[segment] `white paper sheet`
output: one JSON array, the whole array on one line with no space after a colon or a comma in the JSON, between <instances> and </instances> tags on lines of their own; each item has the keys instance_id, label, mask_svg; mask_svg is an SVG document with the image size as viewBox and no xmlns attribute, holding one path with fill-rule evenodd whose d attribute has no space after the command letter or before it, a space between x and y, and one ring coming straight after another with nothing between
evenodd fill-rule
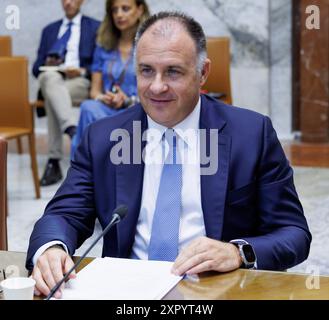
<instances>
[{"instance_id":1,"label":"white paper sheet","mask_svg":"<svg viewBox=\"0 0 329 320\"><path fill-rule=\"evenodd\" d=\"M173 275L170 271L173 264L172 262L125 259L113 258L97 258L88 265L77 274L77 278L69 281L66 286L63 292L62 299L67 300L73 299L98 300L156 300L160 299L174 287L183 277Z\"/></svg>"},{"instance_id":2,"label":"white paper sheet","mask_svg":"<svg viewBox=\"0 0 329 320\"><path fill-rule=\"evenodd\" d=\"M41 66L39 67L39 71L65 71L66 68L62 65L58 66Z\"/></svg>"}]
</instances>

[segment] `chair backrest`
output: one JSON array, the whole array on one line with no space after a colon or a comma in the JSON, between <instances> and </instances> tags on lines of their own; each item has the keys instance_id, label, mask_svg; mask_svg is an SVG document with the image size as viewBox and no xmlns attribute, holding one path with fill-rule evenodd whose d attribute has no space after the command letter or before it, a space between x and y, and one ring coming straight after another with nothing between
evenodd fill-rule
<instances>
[{"instance_id":1,"label":"chair backrest","mask_svg":"<svg viewBox=\"0 0 329 320\"><path fill-rule=\"evenodd\" d=\"M33 128L33 114L29 103L28 82L28 60L24 57L0 57L0 127L17 127L32 130Z\"/></svg>"},{"instance_id":2,"label":"chair backrest","mask_svg":"<svg viewBox=\"0 0 329 320\"><path fill-rule=\"evenodd\" d=\"M209 92L224 93L225 95L225 103L232 104L231 88L230 73L230 63L231 59L230 54L230 39L227 37L208 37L207 40L207 49L208 57L211 61L211 71L208 78L206 84L201 88Z\"/></svg>"},{"instance_id":3,"label":"chair backrest","mask_svg":"<svg viewBox=\"0 0 329 320\"><path fill-rule=\"evenodd\" d=\"M4 139L0 138L0 250L7 250L7 225L6 221L7 217L7 183L6 179L7 173L7 143Z\"/></svg>"},{"instance_id":4,"label":"chair backrest","mask_svg":"<svg viewBox=\"0 0 329 320\"><path fill-rule=\"evenodd\" d=\"M0 36L0 57L5 57L12 56L12 41L10 36Z\"/></svg>"}]
</instances>

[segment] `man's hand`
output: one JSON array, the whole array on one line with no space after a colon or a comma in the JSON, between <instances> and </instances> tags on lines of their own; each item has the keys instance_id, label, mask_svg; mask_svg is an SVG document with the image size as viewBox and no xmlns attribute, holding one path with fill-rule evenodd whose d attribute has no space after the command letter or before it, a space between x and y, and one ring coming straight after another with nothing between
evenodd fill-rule
<instances>
[{"instance_id":1,"label":"man's hand","mask_svg":"<svg viewBox=\"0 0 329 320\"><path fill-rule=\"evenodd\" d=\"M48 66L57 66L63 63L63 61L59 58L51 57L47 57L46 62L45 60L45 65Z\"/></svg>"},{"instance_id":2,"label":"man's hand","mask_svg":"<svg viewBox=\"0 0 329 320\"><path fill-rule=\"evenodd\" d=\"M69 67L64 70L65 74L68 79L72 79L78 77L79 77L83 74L85 73L85 69L81 68L80 68Z\"/></svg>"},{"instance_id":3,"label":"man's hand","mask_svg":"<svg viewBox=\"0 0 329 320\"><path fill-rule=\"evenodd\" d=\"M47 249L39 258L33 270L32 274L32 278L36 280L35 294L38 295L42 294L46 296L50 293L50 291L63 277L65 273L69 271L74 264L70 256L62 249L57 246L55 246ZM55 294L55 298L61 298L61 292L64 287L64 283L60 288ZM76 277L75 273L72 273L69 278L71 279Z\"/></svg>"},{"instance_id":4,"label":"man's hand","mask_svg":"<svg viewBox=\"0 0 329 320\"><path fill-rule=\"evenodd\" d=\"M184 274L191 275L207 271L211 271L226 272L234 270L240 267L242 263L242 261L237 248L234 244L222 242L205 237L201 237L194 240L186 247L182 251L177 258L172 269L172 272L177 275L182 275Z\"/></svg>"}]
</instances>

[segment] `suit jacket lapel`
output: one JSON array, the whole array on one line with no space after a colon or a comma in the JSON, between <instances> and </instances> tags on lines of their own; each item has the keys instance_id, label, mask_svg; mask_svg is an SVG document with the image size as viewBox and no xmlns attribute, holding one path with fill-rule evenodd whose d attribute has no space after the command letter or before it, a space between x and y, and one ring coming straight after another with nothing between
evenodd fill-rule
<instances>
[{"instance_id":1,"label":"suit jacket lapel","mask_svg":"<svg viewBox=\"0 0 329 320\"><path fill-rule=\"evenodd\" d=\"M63 22L63 20L61 20L51 29L53 30L49 33L49 37L48 39L49 43L49 47L48 50L52 49L51 48L55 43L57 41L60 28Z\"/></svg>"},{"instance_id":2,"label":"suit jacket lapel","mask_svg":"<svg viewBox=\"0 0 329 320\"><path fill-rule=\"evenodd\" d=\"M87 24L88 21L86 20L85 16L82 16L81 21L81 29L80 35L79 50L79 54L80 64L81 66L82 52L83 54L85 44L89 42L87 41L91 41L88 37L89 32Z\"/></svg>"},{"instance_id":3,"label":"suit jacket lapel","mask_svg":"<svg viewBox=\"0 0 329 320\"><path fill-rule=\"evenodd\" d=\"M124 204L128 206L128 215L117 225L118 237L118 242L119 256L124 257L128 257L129 254L134 241L136 226L140 210L142 192L143 186L144 162L133 164L133 138L134 134L133 129L131 126L131 121L128 120L126 129L129 134L129 136L131 155L130 164L120 164L116 166L116 199L117 205ZM141 114L140 121L142 134L147 128L147 119L145 114L141 107ZM145 142L144 142L138 147L143 150L145 146ZM136 131L135 133L135 139L136 137Z\"/></svg>"},{"instance_id":4,"label":"suit jacket lapel","mask_svg":"<svg viewBox=\"0 0 329 320\"><path fill-rule=\"evenodd\" d=\"M219 115L216 109L216 105L212 106L206 100L204 96L202 98L200 120L200 129L207 129L207 150L209 150L210 143L209 139L213 133L209 133L209 129L219 129L215 134L218 135L218 164L217 173L210 175L201 175L201 192L202 206L207 237L220 240L222 235L222 231L227 188L229 168L229 164L231 145L231 137L223 133L223 129L226 123Z\"/></svg>"}]
</instances>

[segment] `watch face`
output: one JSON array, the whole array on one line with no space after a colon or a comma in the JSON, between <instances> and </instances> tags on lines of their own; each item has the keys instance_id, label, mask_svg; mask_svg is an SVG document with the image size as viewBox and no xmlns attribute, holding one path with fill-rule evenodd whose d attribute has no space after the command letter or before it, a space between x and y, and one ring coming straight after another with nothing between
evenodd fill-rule
<instances>
[{"instance_id":1,"label":"watch face","mask_svg":"<svg viewBox=\"0 0 329 320\"><path fill-rule=\"evenodd\" d=\"M244 244L242 248L243 248L243 252L245 256L247 262L250 263L254 263L256 259L256 257L253 249L251 245L248 244Z\"/></svg>"}]
</instances>

